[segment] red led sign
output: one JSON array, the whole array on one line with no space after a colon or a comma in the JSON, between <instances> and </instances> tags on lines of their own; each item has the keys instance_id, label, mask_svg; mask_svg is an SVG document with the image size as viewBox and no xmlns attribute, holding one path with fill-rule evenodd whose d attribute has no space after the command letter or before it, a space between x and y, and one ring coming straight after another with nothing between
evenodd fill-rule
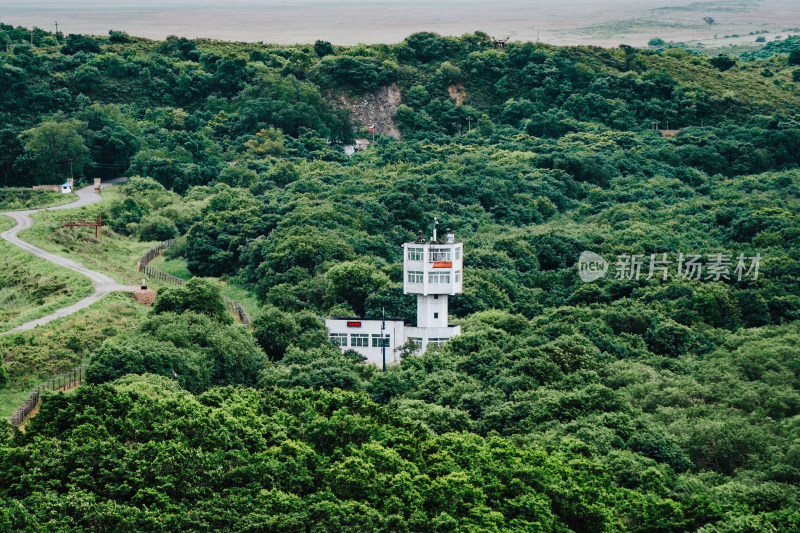
<instances>
[{"instance_id":1,"label":"red led sign","mask_svg":"<svg viewBox=\"0 0 800 533\"><path fill-rule=\"evenodd\" d=\"M452 262L450 261L435 261L433 264L433 268L452 268Z\"/></svg>"},{"instance_id":2,"label":"red led sign","mask_svg":"<svg viewBox=\"0 0 800 533\"><path fill-rule=\"evenodd\" d=\"M361 327L362 323L359 321L348 321L347 323L347 327Z\"/></svg>"}]
</instances>

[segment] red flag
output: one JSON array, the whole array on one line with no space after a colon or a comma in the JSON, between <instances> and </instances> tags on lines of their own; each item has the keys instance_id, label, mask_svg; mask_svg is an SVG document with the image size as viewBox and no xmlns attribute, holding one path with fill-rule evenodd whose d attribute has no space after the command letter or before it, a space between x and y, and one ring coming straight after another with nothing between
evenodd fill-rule
<instances>
[{"instance_id":1,"label":"red flag","mask_svg":"<svg viewBox=\"0 0 800 533\"><path fill-rule=\"evenodd\" d=\"M367 131L370 132L375 130L375 125L371 125L368 129Z\"/></svg>"}]
</instances>

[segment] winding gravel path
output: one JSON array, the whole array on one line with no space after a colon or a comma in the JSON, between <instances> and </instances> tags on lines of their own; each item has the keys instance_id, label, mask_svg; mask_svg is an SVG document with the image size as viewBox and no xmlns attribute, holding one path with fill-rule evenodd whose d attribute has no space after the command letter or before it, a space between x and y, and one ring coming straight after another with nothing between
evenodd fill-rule
<instances>
[{"instance_id":1,"label":"winding gravel path","mask_svg":"<svg viewBox=\"0 0 800 533\"><path fill-rule=\"evenodd\" d=\"M49 211L74 208L92 204L101 201L103 197L94 192L93 185L77 190L78 200L74 202L54 207L20 211L6 212L0 213L15 220L16 226L0 234L3 239L41 258L84 275L92 281L95 290L93 294L69 306L60 309L49 315L26 323L5 332L0 332L0 336L16 332L30 330L59 318L65 317L89 306L103 298L107 294L118 291L135 292L140 287L119 284L110 277L102 273L91 270L75 261L44 250L20 239L18 233L33 226L32 214L45 210ZM101 189L122 182L126 178L118 178L101 184Z\"/></svg>"}]
</instances>

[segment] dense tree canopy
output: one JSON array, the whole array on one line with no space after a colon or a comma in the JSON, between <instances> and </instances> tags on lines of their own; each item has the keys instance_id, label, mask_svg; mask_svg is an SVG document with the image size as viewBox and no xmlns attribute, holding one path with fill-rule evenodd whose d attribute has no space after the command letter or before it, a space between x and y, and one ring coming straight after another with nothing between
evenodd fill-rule
<instances>
[{"instance_id":1,"label":"dense tree canopy","mask_svg":"<svg viewBox=\"0 0 800 533\"><path fill-rule=\"evenodd\" d=\"M706 57L678 48L560 48L538 43L512 43L498 50L482 32L453 38L420 32L395 45L335 47L325 41L293 47L196 41L174 36L158 43L112 31L107 38L33 32L0 24L0 93L0 184L24 186L64 178L71 160L76 178L132 176L104 215L118 235L145 240L178 237L169 254L197 278L159 294L154 310L135 332L111 338L88 349L90 386L48 397L23 434L8 428L0 441L0 529L260 530L489 531L795 531L800 520L800 329L800 130L795 37L738 57ZM402 244L429 230L434 215L465 244L464 293L450 299L451 322L462 325L462 335L417 357L408 345L385 373L328 342L321 316L348 315L414 317L415 301L402 291ZM370 124L354 124L350 112L395 91L401 101L378 104L396 139L382 125L369 149L348 157L341 148ZM202 277L223 277L254 295L261 307L250 331L231 323L216 285ZM609 264L606 277L584 284L575 266L583 250L601 255ZM703 265L698 276L686 271L697 260Z\"/></svg>"}]
</instances>

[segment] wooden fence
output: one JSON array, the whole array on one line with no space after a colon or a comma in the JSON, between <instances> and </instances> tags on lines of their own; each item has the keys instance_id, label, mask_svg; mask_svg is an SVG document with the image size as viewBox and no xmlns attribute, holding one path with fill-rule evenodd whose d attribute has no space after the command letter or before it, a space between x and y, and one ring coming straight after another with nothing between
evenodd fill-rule
<instances>
[{"instance_id":1,"label":"wooden fence","mask_svg":"<svg viewBox=\"0 0 800 533\"><path fill-rule=\"evenodd\" d=\"M143 273L151 278L175 285L183 285L186 280L149 266L148 263L163 253L168 247L174 243L174 240L169 240L161 243L141 256L137 264L138 271ZM250 326L251 322L246 312L240 303L223 296L224 300L229 311L234 317L238 317L241 322L244 326Z\"/></svg>"},{"instance_id":2,"label":"wooden fence","mask_svg":"<svg viewBox=\"0 0 800 533\"><path fill-rule=\"evenodd\" d=\"M174 239L163 241L157 246L149 250L144 254L140 258L137 264L137 269L143 272L142 267L146 266L152 260L159 256L169 247L174 243Z\"/></svg>"},{"instance_id":3,"label":"wooden fence","mask_svg":"<svg viewBox=\"0 0 800 533\"><path fill-rule=\"evenodd\" d=\"M235 316L238 316L239 319L244 326L250 326L250 321L249 317L246 312L243 308L240 303L230 299L227 297L223 297L225 301L230 313Z\"/></svg>"},{"instance_id":4,"label":"wooden fence","mask_svg":"<svg viewBox=\"0 0 800 533\"><path fill-rule=\"evenodd\" d=\"M17 426L21 425L32 411L38 407L41 398L44 391L49 391L68 390L79 385L85 380L87 365L82 365L68 372L46 381L35 388L28 394L28 396L9 419L10 423Z\"/></svg>"},{"instance_id":5,"label":"wooden fence","mask_svg":"<svg viewBox=\"0 0 800 533\"><path fill-rule=\"evenodd\" d=\"M183 279L147 265L139 267L139 272L143 273L150 278L175 285L182 285L187 281Z\"/></svg>"}]
</instances>

